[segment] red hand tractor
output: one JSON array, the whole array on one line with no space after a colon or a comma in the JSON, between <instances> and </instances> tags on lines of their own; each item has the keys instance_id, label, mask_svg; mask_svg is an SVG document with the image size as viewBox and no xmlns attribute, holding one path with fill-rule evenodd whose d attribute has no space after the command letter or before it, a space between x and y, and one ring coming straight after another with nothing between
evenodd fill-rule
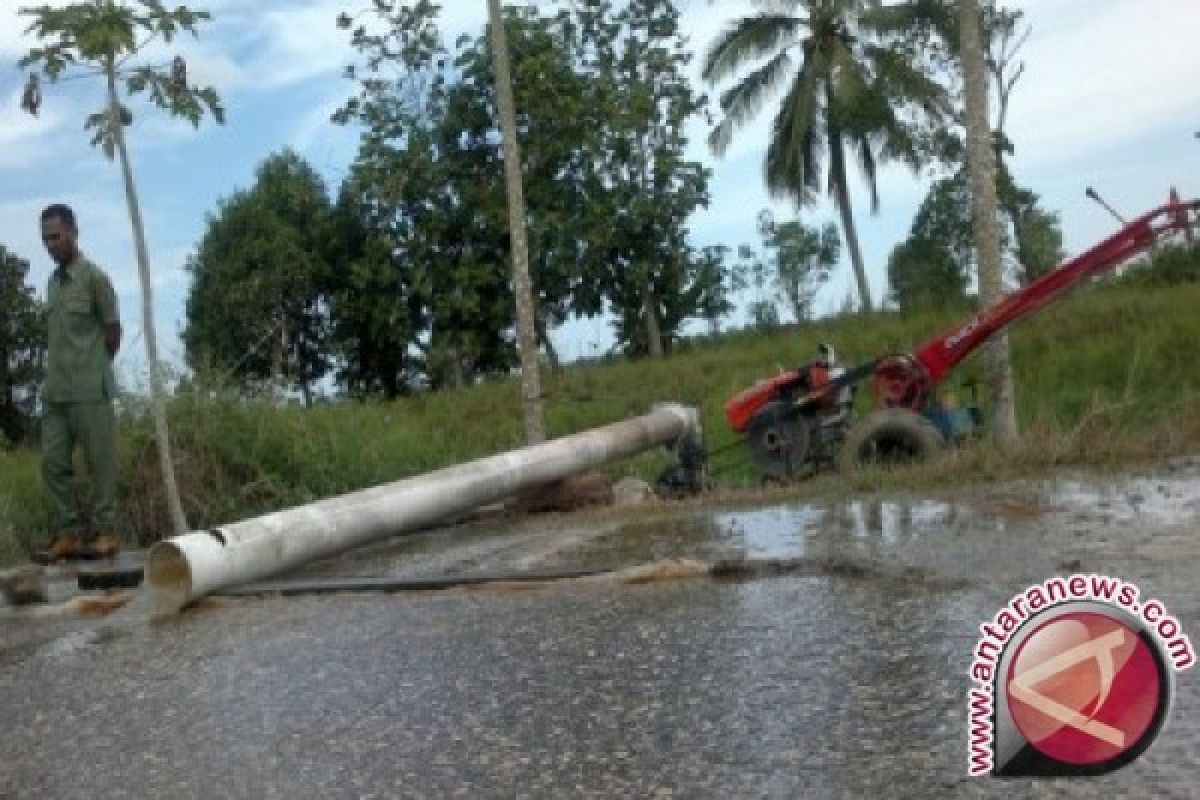
<instances>
[{"instance_id":1,"label":"red hand tractor","mask_svg":"<svg viewBox=\"0 0 1200 800\"><path fill-rule=\"evenodd\" d=\"M1169 237L1183 233L1190 241L1200 218L1200 201L1181 202L1174 190L1168 203L1128 223L1117 233L1005 298L1002 302L919 346L914 354L887 354L844 372L835 366L830 348L812 365L766 379L732 397L724 407L731 429L744 435L751 457L765 478L784 480L807 476L827 463L850 471L867 462L894 462L922 458L977 429L982 421L977 405L966 409L947 409L935 400L935 389L951 370L995 333L1055 301L1088 278L1107 272ZM855 422L851 411L853 386L868 378L875 410Z\"/></svg>"}]
</instances>

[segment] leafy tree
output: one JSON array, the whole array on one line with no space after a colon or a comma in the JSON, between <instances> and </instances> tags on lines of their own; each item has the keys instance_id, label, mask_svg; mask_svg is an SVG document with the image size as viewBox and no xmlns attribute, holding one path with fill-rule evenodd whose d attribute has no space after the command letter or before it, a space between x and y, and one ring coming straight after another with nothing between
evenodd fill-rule
<instances>
[{"instance_id":1,"label":"leafy tree","mask_svg":"<svg viewBox=\"0 0 1200 800\"><path fill-rule=\"evenodd\" d=\"M530 191L525 199L525 221L528 234L530 266L536 295L538 339L554 365L558 361L547 328L565 323L573 313L597 313L603 308L603 286L598 276L584 272L588 244L577 235L582 223L591 214L589 184L591 165L589 144L596 135L587 123L586 82L573 63L569 16L545 17L528 7L506 11L506 26L514 55L511 73L516 102L515 125L521 144L521 172ZM447 125L457 124L464 139L477 148L496 147L493 132L501 128L493 60L483 37L471 41L461 40L457 64L461 79L451 91L456 112L445 120ZM504 158L497 148L491 155L491 163ZM494 169L486 178L500 177ZM490 191L499 192L501 187L492 185Z\"/></svg>"},{"instance_id":2,"label":"leafy tree","mask_svg":"<svg viewBox=\"0 0 1200 800\"><path fill-rule=\"evenodd\" d=\"M699 313L709 324L710 331L713 335L720 333L720 320L735 309L730 297L734 290L738 279L735 268L731 268L727 263L729 247L722 245L704 247L699 250L695 259L696 269L696 284L701 290L699 301Z\"/></svg>"},{"instance_id":3,"label":"leafy tree","mask_svg":"<svg viewBox=\"0 0 1200 800\"><path fill-rule=\"evenodd\" d=\"M820 286L827 281L840 256L840 240L836 227L829 222L819 231L806 226L798 220L791 220L775 227L766 243L769 249L773 251L777 284L797 323L810 319L812 303Z\"/></svg>"},{"instance_id":4,"label":"leafy tree","mask_svg":"<svg viewBox=\"0 0 1200 800\"><path fill-rule=\"evenodd\" d=\"M1015 202L1003 204L1011 219L1015 244L1016 277L1022 285L1030 283L1053 269L1066 258L1059 214L1042 209L1039 205L1037 195L1027 190L1022 190L1019 198Z\"/></svg>"},{"instance_id":5,"label":"leafy tree","mask_svg":"<svg viewBox=\"0 0 1200 800\"><path fill-rule=\"evenodd\" d=\"M822 285L826 282L840 255L840 239L835 226L829 223L819 230L805 226L799 219L777 224L769 210L763 209L758 215L759 246L744 244L739 249L740 264L736 275L737 289L754 288L755 294L748 313L756 327L772 327L780 323L779 301L783 303L798 324L811 318L813 300Z\"/></svg>"},{"instance_id":6,"label":"leafy tree","mask_svg":"<svg viewBox=\"0 0 1200 800\"><path fill-rule=\"evenodd\" d=\"M314 386L331 368L327 340L328 312L324 287L331 281L330 246L332 211L324 183L312 167L293 151L285 150L265 160L257 169L255 186L220 202L217 213L209 217L205 233L187 267L194 278L187 302L187 326L183 335L189 362L194 368L218 370L244 384L274 380L299 390L310 404Z\"/></svg>"},{"instance_id":7,"label":"leafy tree","mask_svg":"<svg viewBox=\"0 0 1200 800\"><path fill-rule=\"evenodd\" d=\"M18 63L22 70L33 65L53 83L69 72L104 77L107 97L101 109L87 118L85 127L110 160L116 155L120 163L137 256L142 291L143 337L147 351L153 395L153 414L168 511L176 534L189 530L179 498L172 461L164 397L165 391L153 318L153 285L142 220L124 129L133 122L133 112L119 101L120 81L128 95L146 94L152 104L197 126L207 112L222 123L224 112L214 88L189 85L184 60L177 56L168 67L134 62L148 44L159 39L168 44L182 32L197 35L196 25L211 18L207 12L193 11L181 5L168 11L161 0L138 0L132 6L118 0L85 0L56 8L48 5L22 9L18 12L33 19L27 30L45 45L31 49ZM26 110L36 114L38 102L25 103Z\"/></svg>"},{"instance_id":8,"label":"leafy tree","mask_svg":"<svg viewBox=\"0 0 1200 800\"><path fill-rule=\"evenodd\" d=\"M971 195L964 171L953 176L937 181L931 188L918 210L907 239L895 248L889 258L888 273L893 299L902 309L924 308L962 301L975 262L972 232Z\"/></svg>"},{"instance_id":9,"label":"leafy tree","mask_svg":"<svg viewBox=\"0 0 1200 800\"><path fill-rule=\"evenodd\" d=\"M731 144L735 131L756 115L771 94L787 84L772 130L765 161L766 184L773 196L789 198L799 205L809 205L822 184L827 185L839 210L863 309L871 310L872 302L849 195L848 162L856 159L870 189L873 209L878 209L877 172L879 165L896 159L916 168L922 163L921 134L924 126L935 127L945 113L946 91L924 70L924 62L912 48L907 32L926 20L919 4L885 5L864 0L792 0L737 20L712 43L706 55L703 76L712 85L734 76L743 67L758 65L719 98L724 117L708 138L714 152L721 156ZM823 170L822 156L828 156L828 171Z\"/></svg>"},{"instance_id":10,"label":"leafy tree","mask_svg":"<svg viewBox=\"0 0 1200 800\"><path fill-rule=\"evenodd\" d=\"M547 17L532 7L508 10L505 25L511 46L516 126L526 192L526 222L541 344L554 357L547 329L574 316L614 312L619 340L635 353L666 349L688 319L711 315L722 302L722 276L711 252L688 246L685 219L705 197L707 175L699 164L684 161L683 124L698 106L680 70L687 61L672 4L644 2L620 9L596 1ZM361 123L364 133L342 208L358 217L363 234L389 256L370 259L373 284L394 288L373 298L335 301L334 326L353 339L362 367L379 360L365 356L382 349L365 337L393 340L407 336L416 354L404 356L406 375L421 369L433 386L465 381L476 375L510 370L514 364L514 324L502 152L491 48L485 36L465 35L448 48L440 37L437 4L422 2L396 7L384 3L368 11L377 24L360 24L348 14L340 18L362 60L347 71L359 89L334 119ZM352 310L356 323L342 326L342 313ZM363 390L381 381L357 380Z\"/></svg>"},{"instance_id":11,"label":"leafy tree","mask_svg":"<svg viewBox=\"0 0 1200 800\"><path fill-rule=\"evenodd\" d=\"M355 195L343 198L342 208L358 212L369 239L386 244L394 276L385 282L398 290L377 298L379 309L366 300L353 305L358 319L393 320L392 340L399 333L412 334L410 344L420 351L424 370L431 385L463 384L474 375L508 371L516 363L511 328L514 306L505 262L508 250L501 165L490 119L466 101L466 92L454 84L459 66L451 63L437 26L438 5L420 1L409 6L377 5L373 12L384 25L382 33L374 33L343 15L338 23L352 30L352 43L363 55L364 64L349 67L346 75L358 81L359 91L335 116L335 122L361 122L364 133L348 185ZM356 325L357 335L385 333L376 326ZM359 338L360 352L379 349ZM476 49L486 55L485 41ZM466 36L460 46L475 41ZM375 258L376 271L384 265Z\"/></svg>"},{"instance_id":12,"label":"leafy tree","mask_svg":"<svg viewBox=\"0 0 1200 800\"><path fill-rule=\"evenodd\" d=\"M773 280L773 271L766 252L751 244L743 243L737 250L738 262L735 272L735 290L740 291L754 290L747 310L752 326L757 328L770 327L778 324L779 314L774 293L768 289ZM759 216L761 236L766 237L769 229L764 224L769 221L769 215L762 211Z\"/></svg>"},{"instance_id":13,"label":"leafy tree","mask_svg":"<svg viewBox=\"0 0 1200 800\"><path fill-rule=\"evenodd\" d=\"M381 395L387 399L394 399L419 383L424 363L411 352L424 318L418 297L406 279L406 271L382 227L373 223L368 210L361 205L365 193L352 177L343 183L335 210L331 249L335 255L332 272L326 285L329 296L331 331L330 349L338 366L336 377L341 386L354 396Z\"/></svg>"},{"instance_id":14,"label":"leafy tree","mask_svg":"<svg viewBox=\"0 0 1200 800\"><path fill-rule=\"evenodd\" d=\"M0 434L11 444L22 442L29 430L29 421L35 412L37 392L42 376L43 357L46 344L41 316L42 310L32 287L26 283L29 267L28 262L0 245Z\"/></svg>"},{"instance_id":15,"label":"leafy tree","mask_svg":"<svg viewBox=\"0 0 1200 800\"><path fill-rule=\"evenodd\" d=\"M705 294L702 284L706 269L688 246L686 221L696 208L707 204L709 172L701 163L686 159L686 124L705 109L706 99L693 91L685 74L692 57L679 26L680 12L671 0L631 0L617 7L607 0L581 0L569 21L575 33L579 67L585 79L584 114L593 134L588 140L591 173L583 188L592 206L579 232L588 244L587 270L601 278L603 293L614 316L618 340L631 352L661 356L669 347L685 320L701 312L693 303Z\"/></svg>"},{"instance_id":16,"label":"leafy tree","mask_svg":"<svg viewBox=\"0 0 1200 800\"><path fill-rule=\"evenodd\" d=\"M963 302L967 281L961 262L957 261L941 243L927 238L912 236L893 249L887 266L893 301L905 311L943 306L949 302Z\"/></svg>"},{"instance_id":17,"label":"leafy tree","mask_svg":"<svg viewBox=\"0 0 1200 800\"><path fill-rule=\"evenodd\" d=\"M894 300L904 309L960 300L977 266L973 229L972 196L965 168L956 173L934 183L915 216L908 238L895 248L889 260L888 272ZM1024 285L1058 264L1064 258L1058 215L1040 209L1037 193L1017 186L1006 168L1000 167L997 176L997 189L1001 223L997 233L1005 260L1005 269Z\"/></svg>"}]
</instances>

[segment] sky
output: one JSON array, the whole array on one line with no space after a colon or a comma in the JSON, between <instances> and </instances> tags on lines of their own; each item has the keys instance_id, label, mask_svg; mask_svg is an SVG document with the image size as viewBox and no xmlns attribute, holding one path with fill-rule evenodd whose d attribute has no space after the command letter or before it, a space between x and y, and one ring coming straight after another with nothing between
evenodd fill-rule
<instances>
[{"instance_id":1,"label":"sky","mask_svg":"<svg viewBox=\"0 0 1200 800\"><path fill-rule=\"evenodd\" d=\"M1115 219L1083 195L1091 185L1126 217L1154 208L1175 185L1186 198L1200 195L1194 176L1200 163L1200 47L1200 3L1189 0L1013 0L1006 5L1024 10L1033 32L1022 54L1028 68L1013 97L1007 131L1017 150L1009 163L1018 181L1041 195L1044 207L1060 213L1067 251L1077 253L1115 230ZM341 69L355 59L346 34L335 27L336 15L369 5L363 0L196 0L189 7L214 14L199 36L146 52L147 59L164 63L178 51L187 59L191 81L218 89L227 111L227 123L193 128L137 101L129 140L151 254L155 316L162 357L179 366L184 359L180 340L189 278L183 267L220 199L251 185L256 165L285 146L295 149L320 171L333 193L354 157L358 133L329 123L329 116L354 90ZM141 298L120 170L89 144L82 122L101 102L102 85L88 78L45 87L42 112L34 119L18 108L24 77L16 62L33 45L17 12L22 0L0 0L0 244L31 262L31 281L42 297L52 264L39 242L37 213L50 202L65 202L76 208L84 251L110 274L116 287L127 337L117 366L126 380L137 380L142 368ZM690 155L712 168L711 203L690 220L695 245L754 243L757 213L768 207L780 221L796 215L812 226L837 219L828 200L801 211L770 201L763 187L762 163L773 106L769 104L720 160L707 150L705 122L692 125ZM891 249L904 238L932 176L888 167L880 175L881 210L872 216L864 184L852 175L852 190L871 288L876 299L886 295L886 262ZM681 0L684 29L698 53L751 3L737 1ZM607 320L573 321L553 334L561 356L570 359L602 353L613 344ZM482 31L486 0L444 0L442 25L448 43L460 33ZM818 311L839 308L853 285L848 262L842 264L817 298ZM720 88L702 86L697 57L693 77L696 86L715 97Z\"/></svg>"}]
</instances>

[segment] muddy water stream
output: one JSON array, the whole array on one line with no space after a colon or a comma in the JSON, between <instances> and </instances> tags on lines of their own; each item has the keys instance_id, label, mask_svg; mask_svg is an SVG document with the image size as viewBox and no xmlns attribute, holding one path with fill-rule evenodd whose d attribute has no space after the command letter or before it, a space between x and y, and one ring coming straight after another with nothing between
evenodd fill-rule
<instances>
[{"instance_id":1,"label":"muddy water stream","mask_svg":"<svg viewBox=\"0 0 1200 800\"><path fill-rule=\"evenodd\" d=\"M398 539L308 567L293 578L368 575L409 577L581 569L614 570L671 559L717 562L783 560L806 568L754 580L568 581L531 590L481 589L412 594L215 600L177 618L143 625L104 620L0 618L0 797L584 796L817 797L1097 796L1195 797L1200 781L1200 696L1194 671L1180 675L1168 729L1150 751L1124 770L1093 782L966 780L965 691L978 626L1019 590L1056 574L1095 571L1134 581L1161 600L1199 641L1200 463L1185 462L1115 480L1082 476L921 496L893 495L824 503L780 503L758 508L664 508L488 521Z\"/></svg>"}]
</instances>

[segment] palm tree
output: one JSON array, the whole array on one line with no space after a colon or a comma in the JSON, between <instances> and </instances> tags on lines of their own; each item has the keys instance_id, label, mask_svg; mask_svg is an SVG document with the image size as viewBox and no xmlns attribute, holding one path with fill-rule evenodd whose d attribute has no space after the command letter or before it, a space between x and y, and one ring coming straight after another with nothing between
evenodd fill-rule
<instances>
[{"instance_id":1,"label":"palm tree","mask_svg":"<svg viewBox=\"0 0 1200 800\"><path fill-rule=\"evenodd\" d=\"M913 6L884 6L875 0L762 0L763 11L734 21L713 43L705 57L703 77L712 86L728 78L744 66L762 63L721 96L720 105L725 116L708 138L715 154L724 155L736 130L756 115L769 95L790 81L776 115L765 159L765 178L771 196L789 198L799 205L811 204L821 186L823 159L829 157L825 183L839 211L863 309L871 311L872 302L855 225L847 178L847 160L856 160L871 192L872 211L878 210L877 167L890 160L902 160L914 168L919 166L917 119L934 124L946 113L946 91L919 67L902 44L904 34L922 21Z\"/></svg>"},{"instance_id":2,"label":"palm tree","mask_svg":"<svg viewBox=\"0 0 1200 800\"><path fill-rule=\"evenodd\" d=\"M980 7L977 0L959 0L961 51L966 111L967 157L975 209L973 228L979 263L980 298L984 308L990 308L1003 300L1001 249L999 237L996 179L996 156L992 131L988 121L987 67L981 25ZM1010 348L1006 332L1001 332L988 346L990 380L993 406L993 434L1001 446L1011 446L1018 437Z\"/></svg>"}]
</instances>

